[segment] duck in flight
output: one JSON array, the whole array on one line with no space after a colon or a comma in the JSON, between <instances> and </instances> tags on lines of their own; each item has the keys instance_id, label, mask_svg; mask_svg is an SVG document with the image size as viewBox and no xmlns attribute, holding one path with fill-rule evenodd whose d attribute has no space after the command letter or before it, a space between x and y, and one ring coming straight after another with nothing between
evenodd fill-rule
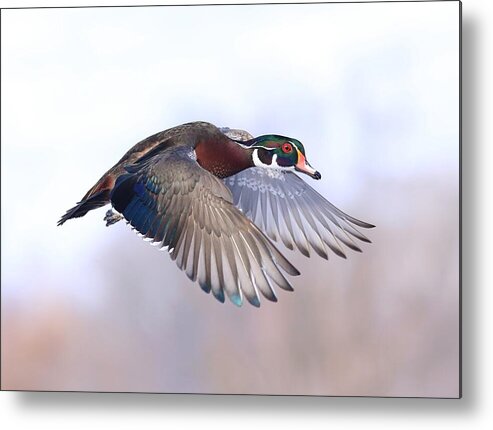
<instances>
[{"instance_id":1,"label":"duck in flight","mask_svg":"<svg viewBox=\"0 0 493 430\"><path fill-rule=\"evenodd\" d=\"M146 239L167 250L178 266L207 293L212 293L217 300L224 303L226 295L236 305L241 306L245 299L254 306L260 306L260 294L270 301L277 301L275 289L294 290L285 275L296 276L300 273L273 244L278 240L291 250L295 248L308 258L312 251L327 260L330 251L346 259L345 247L362 252L356 241L371 242L357 227L368 229L374 226L345 214L308 185L296 172L302 173L314 179L321 179L321 174L308 163L304 147L298 140L278 135L264 135L255 138L243 130L220 128L205 122L191 122L157 133L136 144L89 190L79 203L64 214L58 222L59 226L70 219L83 216L92 210L111 203L112 208L106 213L105 220L108 226L122 219Z\"/></svg>"}]
</instances>

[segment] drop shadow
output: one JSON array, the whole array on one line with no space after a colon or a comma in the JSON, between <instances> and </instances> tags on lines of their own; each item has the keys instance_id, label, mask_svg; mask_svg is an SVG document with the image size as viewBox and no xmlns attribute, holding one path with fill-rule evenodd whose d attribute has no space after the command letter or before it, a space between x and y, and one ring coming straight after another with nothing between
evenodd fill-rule
<instances>
[{"instance_id":1,"label":"drop shadow","mask_svg":"<svg viewBox=\"0 0 493 430\"><path fill-rule=\"evenodd\" d=\"M478 394L478 362L476 354L478 350L478 322L477 317L479 281L477 277L479 270L478 263L479 259L478 252L481 234L479 224L477 220L480 197L479 193L480 171L477 167L480 163L481 156L477 133L478 123L479 59L478 44L479 24L476 16L464 16L462 27L462 192L461 198L462 216L461 235L462 275L462 374L464 403L472 409L477 404Z\"/></svg>"},{"instance_id":2,"label":"drop shadow","mask_svg":"<svg viewBox=\"0 0 493 430\"><path fill-rule=\"evenodd\" d=\"M323 416L344 415L356 411L371 415L399 416L404 413L419 413L420 415L461 414L468 408L467 403L462 400L438 399L358 398L287 396L252 396L230 395L196 395L162 394L106 393L25 393L19 393L19 407L31 410L44 410L81 412L88 411L124 411L141 412L152 411L165 415L173 412L185 413L218 414L225 415L252 412L260 416L281 413L285 415L304 413Z\"/></svg>"}]
</instances>

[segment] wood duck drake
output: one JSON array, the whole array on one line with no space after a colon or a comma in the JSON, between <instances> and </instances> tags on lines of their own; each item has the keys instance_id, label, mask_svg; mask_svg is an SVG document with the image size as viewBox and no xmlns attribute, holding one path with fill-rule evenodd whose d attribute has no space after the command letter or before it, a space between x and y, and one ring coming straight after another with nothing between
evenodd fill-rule
<instances>
[{"instance_id":1,"label":"wood duck drake","mask_svg":"<svg viewBox=\"0 0 493 430\"><path fill-rule=\"evenodd\" d=\"M59 219L58 226L69 219L83 216L89 211L110 203L117 213L110 210L106 213L105 220L109 226L123 218L145 238L159 246L167 248L172 258L191 280L198 281L201 288L223 303L226 294L234 304L241 306L245 297L253 306L260 306L259 291L267 300L276 301L275 289L293 290L285 275L295 276L301 274L281 253L272 242L279 240L289 249L297 248L307 258L312 250L327 260L329 249L341 257L346 258L342 245L361 253L356 241L371 242L355 227L370 228L375 226L349 216L330 203L300 178L295 172L300 172L319 180L322 175L308 164L303 145L298 140L278 135L265 135L254 138L245 131L217 127L207 122L192 122L157 133L136 144L91 188L77 205Z\"/></svg>"}]
</instances>

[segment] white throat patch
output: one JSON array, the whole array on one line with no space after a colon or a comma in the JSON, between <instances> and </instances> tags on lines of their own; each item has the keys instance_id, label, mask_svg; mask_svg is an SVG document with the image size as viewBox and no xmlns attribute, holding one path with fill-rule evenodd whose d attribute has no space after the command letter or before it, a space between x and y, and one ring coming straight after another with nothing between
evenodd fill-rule
<instances>
[{"instance_id":1,"label":"white throat patch","mask_svg":"<svg viewBox=\"0 0 493 430\"><path fill-rule=\"evenodd\" d=\"M258 155L258 149L254 149L253 153L252 154L252 158L253 162L256 167L261 167L266 169L275 171L276 170L285 170L283 171L290 170L295 170L293 166L287 167L279 166L277 162L278 155L277 154L273 154L272 161L271 165L263 163L260 159Z\"/></svg>"},{"instance_id":2,"label":"white throat patch","mask_svg":"<svg viewBox=\"0 0 493 430\"><path fill-rule=\"evenodd\" d=\"M266 165L260 160L260 159L258 155L258 149L254 149L253 153L252 154L252 158L253 162L256 167L270 167Z\"/></svg>"}]
</instances>

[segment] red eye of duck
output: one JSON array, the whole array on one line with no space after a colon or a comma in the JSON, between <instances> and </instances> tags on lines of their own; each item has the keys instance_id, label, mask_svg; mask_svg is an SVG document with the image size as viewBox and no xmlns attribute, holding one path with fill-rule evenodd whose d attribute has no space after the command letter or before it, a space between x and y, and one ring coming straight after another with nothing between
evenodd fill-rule
<instances>
[{"instance_id":1,"label":"red eye of duck","mask_svg":"<svg viewBox=\"0 0 493 430\"><path fill-rule=\"evenodd\" d=\"M284 153L291 153L293 149L291 144L289 143L284 143L281 148Z\"/></svg>"}]
</instances>

